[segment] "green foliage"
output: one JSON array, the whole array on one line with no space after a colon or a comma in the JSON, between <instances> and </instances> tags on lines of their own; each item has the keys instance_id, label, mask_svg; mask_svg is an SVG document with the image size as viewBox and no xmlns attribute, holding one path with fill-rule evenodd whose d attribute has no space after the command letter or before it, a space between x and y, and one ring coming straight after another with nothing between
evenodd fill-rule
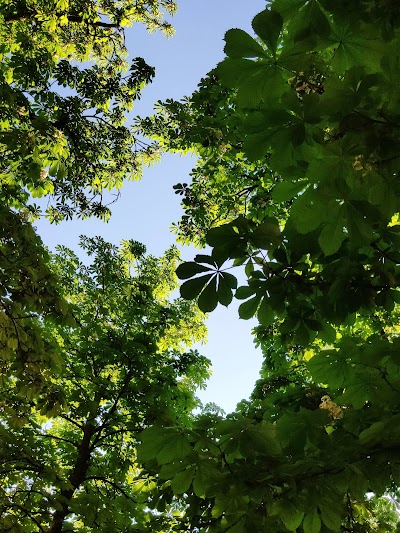
<instances>
[{"instance_id":1,"label":"green foliage","mask_svg":"<svg viewBox=\"0 0 400 533\"><path fill-rule=\"evenodd\" d=\"M48 254L39 238L30 224L22 220L19 215L3 205L0 209L0 282L1 288L0 303L1 307L0 320L0 362L1 368L0 381L4 387L10 378L16 379L21 390L30 400L39 393L50 394L53 387L51 377L59 372L62 364L57 340L43 324L65 323L71 325L75 323L68 311L68 306L60 293L58 278L50 268Z\"/></svg>"},{"instance_id":2,"label":"green foliage","mask_svg":"<svg viewBox=\"0 0 400 533\"><path fill-rule=\"evenodd\" d=\"M156 498L155 485L136 463L136 444L140 432L152 423L165 424L188 423L190 412L197 404L193 393L208 375L208 360L185 347L204 336L205 328L194 305L181 300L168 301L170 294L176 287L175 269L178 256L176 249L171 249L160 259L149 256L132 240L119 249L100 239L83 238L81 246L91 259L84 263L72 252L62 247L53 259L54 266L60 274L63 293L70 305L78 327L53 327L53 334L58 337L64 362L61 375L53 380L53 388L42 402L34 402L14 378L1 386L0 429L1 436L0 457L0 513L2 528L9 531L50 531L54 533L68 530L89 532L130 531L134 520L136 531L175 531L180 519L172 516L157 517L148 512L148 502ZM156 457L166 462L187 452L186 441L170 432L173 437ZM185 327L186 333L176 334Z\"/></svg>"},{"instance_id":3,"label":"green foliage","mask_svg":"<svg viewBox=\"0 0 400 533\"><path fill-rule=\"evenodd\" d=\"M148 66L142 58L136 58L129 67L125 59L127 52L124 41L124 27L143 21L149 30L161 29L168 33L172 30L170 24L163 20L163 9L172 15L177 6L170 1L132 3L111 1L99 5L95 2L68 2L63 0L47 2L14 0L0 3L1 64L0 71L0 100L2 119L0 123L1 177L1 199L4 204L22 209L29 217L36 214L36 207L27 205L30 197L51 196L53 200L47 209L47 215L55 222L75 215L108 218L110 211L102 196L102 192L120 188L123 180L129 177L136 179L140 176L142 163L151 161L154 157L153 147L141 144L125 124L126 115L144 87L154 77L154 69Z\"/></svg>"},{"instance_id":4,"label":"green foliage","mask_svg":"<svg viewBox=\"0 0 400 533\"><path fill-rule=\"evenodd\" d=\"M18 378L20 385L29 388L28 397L54 389L50 378L58 373L61 363L56 340L46 326L55 320L74 323L67 304L60 296L56 277L49 271L48 256L31 223L41 214L39 207L31 202L33 198L47 197L46 215L52 222L77 217L96 216L106 220L110 214L109 204L116 198L109 192L122 186L123 179L140 177L142 164L151 162L155 156L154 147L139 143L131 129L125 125L126 115L146 84L152 80L155 71L141 58L134 59L130 67L125 60L124 28L138 22L144 23L149 30L160 29L170 34L171 25L163 19L163 11L173 14L176 6L170 1L132 3L128 1L84 2L78 1L0 0L0 178L1 226L0 232L1 270L1 380Z\"/></svg>"},{"instance_id":5,"label":"green foliage","mask_svg":"<svg viewBox=\"0 0 400 533\"><path fill-rule=\"evenodd\" d=\"M173 12L172 2L105 2L100 6L93 2L32 2L0 2L1 65L0 74L3 225L1 230L2 320L2 368L0 419L1 526L12 532L116 531L271 532L281 533L388 532L399 529L395 507L400 479L400 412L399 307L400 299L398 49L400 34L400 9L390 0L275 0L252 20L255 37L237 28L226 32L225 57L187 101L159 103L155 116L136 122L134 133L124 125L125 115L154 71L138 58L127 73L122 28L140 20L152 28L170 29L161 20L160 8ZM29 197L52 196L47 214L54 221L74 215L108 217L101 194L122 184L123 177L138 177L142 162L150 162L159 151L195 152L199 157L190 182L175 185L186 213L175 228L181 241L210 246L211 250L177 267L177 251L171 248L161 260L145 256L144 246L129 240L118 249L100 239L82 239L82 247L92 259L86 265L69 250L60 249L52 264L30 225L37 212ZM226 417L213 407L194 417L191 412L197 405L194 392L208 376L208 360L184 348L205 335L201 312L208 313L234 299L240 300L239 316L246 320L256 316L255 340L265 359L251 398ZM242 267L248 282L239 287L231 268ZM175 271L182 281L180 298L171 302L169 296L176 287ZM142 146L135 135L151 136L156 143Z\"/></svg>"},{"instance_id":6,"label":"green foliage","mask_svg":"<svg viewBox=\"0 0 400 533\"><path fill-rule=\"evenodd\" d=\"M255 338L265 357L261 377L249 402L243 402L228 419L200 418L196 426L185 433L195 452L181 458L190 473L184 480L187 521L199 531L301 531L305 533L331 531L395 531L398 515L385 516L379 510L384 492L397 489L399 478L397 419L399 415L398 322L400 297L399 214L399 119L397 89L399 70L397 53L400 30L400 10L393 2L361 0L351 2L316 0L275 0L252 20L256 38L236 28L226 33L225 58L200 84L198 89L187 101L160 103L155 116L141 122L142 128L158 140L163 149L182 152L193 151L199 156L190 184L178 184L174 189L182 195L185 214L175 228L181 240L210 245L212 251L179 268L182 297L196 299L203 312L213 309L218 303L219 282L232 267L243 267L248 283L231 291L242 302L238 311L242 319L259 318ZM196 490L191 475L202 461L211 461L216 472L204 490ZM161 466L157 458L152 463L144 461L159 478ZM377 506L366 497L368 490L376 495ZM142 448L148 447L148 435L144 432ZM267 452L260 444L275 443Z\"/></svg>"}]
</instances>

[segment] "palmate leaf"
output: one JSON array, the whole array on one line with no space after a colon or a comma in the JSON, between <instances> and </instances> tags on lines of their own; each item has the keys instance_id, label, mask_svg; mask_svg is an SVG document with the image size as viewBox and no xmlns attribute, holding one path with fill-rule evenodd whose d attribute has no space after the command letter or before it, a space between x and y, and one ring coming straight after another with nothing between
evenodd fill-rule
<instances>
[{"instance_id":1,"label":"palmate leaf","mask_svg":"<svg viewBox=\"0 0 400 533\"><path fill-rule=\"evenodd\" d=\"M198 306L204 313L213 311L219 303L225 306L229 305L233 298L233 292L237 287L237 280L235 276L227 272L224 272L218 269L222 262L217 260L214 249L211 256L200 254L195 257L195 262L189 262L181 264L178 268L176 272L180 279L186 279L192 277L183 283L180 288L181 297L188 300L192 300L198 297ZM234 236L235 243L238 235L230 225L226 225L216 229L217 231L211 232L211 239L218 244L223 242L220 237L225 235ZM209 274L193 277L202 272L209 272ZM207 266L200 264L204 262Z\"/></svg>"},{"instance_id":2,"label":"palmate leaf","mask_svg":"<svg viewBox=\"0 0 400 533\"><path fill-rule=\"evenodd\" d=\"M262 57L267 55L263 48L246 32L240 29L231 29L226 32L225 37L225 41L226 43L224 49L226 55L232 58L245 58Z\"/></svg>"},{"instance_id":3,"label":"palmate leaf","mask_svg":"<svg viewBox=\"0 0 400 533\"><path fill-rule=\"evenodd\" d=\"M333 58L330 66L339 74L344 72L355 66L361 66L365 68L366 72L379 72L380 68L380 62L385 52L385 43L379 39L367 38L353 32L350 26L341 25L334 27L332 32Z\"/></svg>"},{"instance_id":4,"label":"palmate leaf","mask_svg":"<svg viewBox=\"0 0 400 533\"><path fill-rule=\"evenodd\" d=\"M279 12L266 9L255 16L252 22L252 26L257 35L264 41L275 57L278 40L283 26L283 19Z\"/></svg>"},{"instance_id":5,"label":"palmate leaf","mask_svg":"<svg viewBox=\"0 0 400 533\"><path fill-rule=\"evenodd\" d=\"M335 389L340 388L348 383L351 375L351 367L348 363L345 352L334 350L323 350L316 353L307 363L307 367L316 382L326 384Z\"/></svg>"}]
</instances>

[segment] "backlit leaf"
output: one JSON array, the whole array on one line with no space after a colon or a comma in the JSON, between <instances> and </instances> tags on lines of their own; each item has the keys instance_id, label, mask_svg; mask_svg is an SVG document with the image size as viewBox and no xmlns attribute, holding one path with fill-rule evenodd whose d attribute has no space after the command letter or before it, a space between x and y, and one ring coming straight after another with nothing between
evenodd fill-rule
<instances>
[{"instance_id":1,"label":"backlit leaf","mask_svg":"<svg viewBox=\"0 0 400 533\"><path fill-rule=\"evenodd\" d=\"M273 11L266 9L254 17L252 22L252 26L257 35L265 42L273 54L275 54L280 33L282 29L283 21L282 16L277 11Z\"/></svg>"},{"instance_id":2,"label":"backlit leaf","mask_svg":"<svg viewBox=\"0 0 400 533\"><path fill-rule=\"evenodd\" d=\"M176 273L179 279L185 279L190 278L196 275L196 274L206 272L210 270L209 268L199 264L195 262L185 262L178 266Z\"/></svg>"},{"instance_id":3,"label":"backlit leaf","mask_svg":"<svg viewBox=\"0 0 400 533\"><path fill-rule=\"evenodd\" d=\"M304 533L319 533L321 528L321 521L317 511L316 509L314 512L306 514L303 523L303 527Z\"/></svg>"},{"instance_id":4,"label":"backlit leaf","mask_svg":"<svg viewBox=\"0 0 400 533\"><path fill-rule=\"evenodd\" d=\"M208 274L210 275L201 276L187 281L182 284L180 288L180 293L183 299L191 300L197 297L201 292L208 281L212 278L213 274Z\"/></svg>"},{"instance_id":5,"label":"backlit leaf","mask_svg":"<svg viewBox=\"0 0 400 533\"><path fill-rule=\"evenodd\" d=\"M215 275L206 286L200 295L198 301L198 305L201 311L205 313L213 311L217 307L218 303L217 282L217 278Z\"/></svg>"},{"instance_id":6,"label":"backlit leaf","mask_svg":"<svg viewBox=\"0 0 400 533\"><path fill-rule=\"evenodd\" d=\"M232 58L243 58L262 57L266 55L264 50L249 34L242 30L238 29L231 29L226 32L225 37L225 45L224 50L227 55Z\"/></svg>"},{"instance_id":7,"label":"backlit leaf","mask_svg":"<svg viewBox=\"0 0 400 533\"><path fill-rule=\"evenodd\" d=\"M239 306L239 314L240 318L247 320L254 316L257 310L260 300L260 296L256 296L243 303Z\"/></svg>"}]
</instances>

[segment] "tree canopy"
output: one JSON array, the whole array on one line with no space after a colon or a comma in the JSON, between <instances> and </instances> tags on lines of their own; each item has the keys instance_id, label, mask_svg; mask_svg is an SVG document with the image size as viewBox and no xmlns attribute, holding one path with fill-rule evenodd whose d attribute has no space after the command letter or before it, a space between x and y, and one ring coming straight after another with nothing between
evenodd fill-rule
<instances>
[{"instance_id":1,"label":"tree canopy","mask_svg":"<svg viewBox=\"0 0 400 533\"><path fill-rule=\"evenodd\" d=\"M5 531L94 531L227 532L270 531L278 533L386 532L398 530L395 506L400 478L399 264L399 64L400 8L391 0L275 0L253 18L254 37L238 28L225 33L225 58L201 83L190 99L159 103L154 116L137 120L133 129L124 124L126 113L155 73L139 58L125 74L123 27L138 21L169 32L159 10L175 11L172 2L41 2L0 3L3 64L1 68L2 227L0 264L2 275L2 383L0 470L3 479L0 506ZM74 215L108 217L109 189L121 187L123 179L140 176L141 166L163 151L195 152L199 157L190 182L175 185L186 213L174 227L180 241L211 247L181 265L173 248L161 260L146 256L144 246L129 240L119 249L101 239L82 239L82 248L93 258L89 265L63 247L51 259L31 226L37 211L30 197L49 196L47 215L54 222ZM208 360L184 347L204 337L203 315L235 299L240 300L239 317L245 320L256 315L255 342L261 347L265 361L251 397L226 417L212 407L195 416L195 390L208 376ZM182 281L179 299L170 301L175 272ZM234 269L243 269L247 282L239 288Z\"/></svg>"},{"instance_id":2,"label":"tree canopy","mask_svg":"<svg viewBox=\"0 0 400 533\"><path fill-rule=\"evenodd\" d=\"M136 462L135 449L140 432L155 421L165 424L187 423L191 411L196 404L193 393L198 386L202 386L208 374L209 361L185 346L204 337L205 330L200 313L195 306L181 299L170 301L169 296L176 287L175 269L178 256L176 249L171 249L160 259L145 255L145 247L134 241L125 242L119 249L101 239L82 238L82 250L90 256L90 264L84 263L70 250L61 248L53 259L55 270L61 272L63 297L68 301L77 326L52 327L51 333L58 338L63 354L62 367L57 378L53 377L51 390L38 402L29 388L22 389L14 378L1 386L0 428L1 436L0 457L2 484L0 495L1 530L18 532L47 531L54 533L68 531L102 532L168 530L174 525L174 519L167 516L155 516L148 509L148 500L155 497L154 482L141 472Z\"/></svg>"},{"instance_id":3,"label":"tree canopy","mask_svg":"<svg viewBox=\"0 0 400 533\"><path fill-rule=\"evenodd\" d=\"M398 486L398 473L396 421L399 414L397 320L399 296L398 217L398 103L397 98L399 11L393 3L374 1L341 2L276 0L252 20L256 38L237 28L225 34L225 59L201 82L198 91L186 102L166 101L155 116L142 121L143 128L154 135L168 151L194 150L200 157L189 184L181 183L176 186L186 212L176 227L180 240L209 244L212 254L200 254L177 269L183 298L198 299L199 308L210 313L218 304L229 305L234 296L242 301L238 312L243 320L256 315L260 323L254 334L266 358L251 401L225 420L200 419L194 432L187 432L188 441L199 454L187 453L185 466L172 455L168 461L176 465L175 492L189 494L196 500L187 507L192 520L201 531L293 531L386 530L392 526L368 522L367 491L380 495ZM161 474L166 458L156 461L146 455L156 429L144 432L143 457ZM231 267L243 265L248 283L238 288Z\"/></svg>"},{"instance_id":4,"label":"tree canopy","mask_svg":"<svg viewBox=\"0 0 400 533\"><path fill-rule=\"evenodd\" d=\"M51 342L41 327L44 320L72 321L67 315L67 305L59 296L56 276L49 270L47 254L32 225L43 210L53 223L66 218L96 216L106 220L110 213L108 205L116 199L107 191L119 189L123 179L139 178L143 162L153 161L153 148L139 140L125 123L127 111L131 109L141 90L153 78L154 70L141 58L136 58L129 67L123 29L135 23L144 23L149 30L173 31L170 23L163 19L163 12L173 14L176 7L172 1L130 3L117 1L94 2L68 1L0 1L0 154L1 239L0 243L2 344L1 363L5 375L18 375L39 391L52 368L57 366L57 343ZM32 202L41 197L47 198L39 206Z\"/></svg>"}]
</instances>

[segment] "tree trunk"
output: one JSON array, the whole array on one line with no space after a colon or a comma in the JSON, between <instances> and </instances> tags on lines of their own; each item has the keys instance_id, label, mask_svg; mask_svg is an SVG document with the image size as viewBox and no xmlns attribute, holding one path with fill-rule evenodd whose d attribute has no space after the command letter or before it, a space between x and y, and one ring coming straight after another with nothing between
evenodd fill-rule
<instances>
[{"instance_id":1,"label":"tree trunk","mask_svg":"<svg viewBox=\"0 0 400 533\"><path fill-rule=\"evenodd\" d=\"M54 514L52 523L49 530L49 533L62 533L63 524L66 517L69 513L69 504L75 492L86 478L87 471L89 466L91 455L91 450L90 445L91 439L96 429L94 425L88 424L83 428L83 436L78 449L78 454L72 471L68 479L68 480L72 487L61 491L59 495L63 498L62 508L57 510Z\"/></svg>"}]
</instances>

